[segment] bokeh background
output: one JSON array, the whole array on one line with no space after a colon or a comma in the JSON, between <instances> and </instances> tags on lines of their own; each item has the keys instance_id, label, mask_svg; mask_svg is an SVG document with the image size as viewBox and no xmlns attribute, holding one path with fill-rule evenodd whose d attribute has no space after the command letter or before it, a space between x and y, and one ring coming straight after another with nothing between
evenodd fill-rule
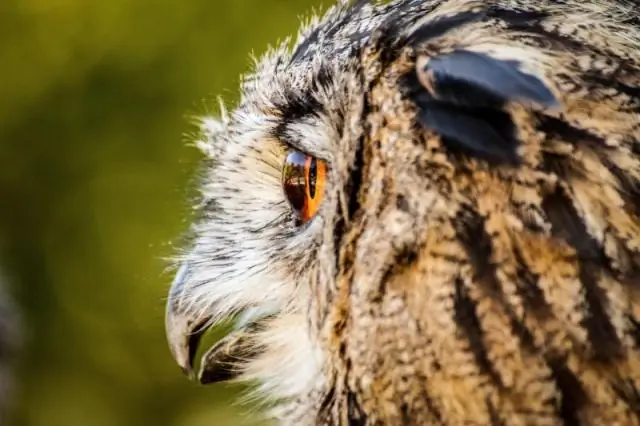
<instances>
[{"instance_id":1,"label":"bokeh background","mask_svg":"<svg viewBox=\"0 0 640 426\"><path fill-rule=\"evenodd\" d=\"M232 403L239 389L223 385L205 387L186 381L172 361L163 335L164 297L171 278L162 259L172 253L171 243L188 227L190 188L200 155L188 146L183 135L191 130L188 115L206 110L212 96L220 94L231 104L237 97L238 76L250 67L249 52L258 53L296 29L299 17L320 3L316 0L0 0L0 265L22 310L26 342L18 367L18 386L8 425L23 426L202 426L250 424L251 419L245 416L249 408Z\"/></svg>"}]
</instances>

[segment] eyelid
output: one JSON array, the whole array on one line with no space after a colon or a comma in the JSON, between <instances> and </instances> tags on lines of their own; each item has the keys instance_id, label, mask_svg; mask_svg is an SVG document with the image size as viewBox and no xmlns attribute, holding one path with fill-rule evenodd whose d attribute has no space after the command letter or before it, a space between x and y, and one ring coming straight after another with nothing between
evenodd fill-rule
<instances>
[{"instance_id":1,"label":"eyelid","mask_svg":"<svg viewBox=\"0 0 640 426\"><path fill-rule=\"evenodd\" d=\"M313 115L309 115L298 119L292 122L282 123L275 128L272 135L288 148L291 148L312 156L330 165L332 159L327 148L329 141L324 141L331 136L324 131L325 127L319 118Z\"/></svg>"},{"instance_id":2,"label":"eyelid","mask_svg":"<svg viewBox=\"0 0 640 426\"><path fill-rule=\"evenodd\" d=\"M328 169L331 165L331 162L329 158L317 151L314 147L299 140L295 140L291 138L283 137L278 139L286 150L295 150L311 156L317 159L325 162Z\"/></svg>"}]
</instances>

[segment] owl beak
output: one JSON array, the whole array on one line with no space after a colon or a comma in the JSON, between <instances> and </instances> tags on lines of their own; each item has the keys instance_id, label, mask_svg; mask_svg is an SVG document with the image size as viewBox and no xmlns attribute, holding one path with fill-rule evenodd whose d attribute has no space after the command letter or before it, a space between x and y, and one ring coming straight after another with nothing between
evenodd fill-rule
<instances>
[{"instance_id":1,"label":"owl beak","mask_svg":"<svg viewBox=\"0 0 640 426\"><path fill-rule=\"evenodd\" d=\"M201 337L206 332L211 316L191 309L183 302L182 298L185 288L185 282L188 275L188 265L183 264L178 271L171 286L166 307L165 324L166 337L168 341L171 352L176 362L187 376L194 379L194 360Z\"/></svg>"},{"instance_id":2,"label":"owl beak","mask_svg":"<svg viewBox=\"0 0 640 426\"><path fill-rule=\"evenodd\" d=\"M261 350L253 344L252 336L260 329L263 321L267 321L271 317L265 316L254 318L249 314L247 320L208 350L203 356L198 374L194 370L194 361L201 338L210 326L212 316L196 310L184 303L183 298L189 273L187 264L183 264L178 271L170 289L167 303L165 321L166 335L172 355L184 373L193 380L197 379L202 384L206 384L232 380L239 374L239 366L249 359L253 359Z\"/></svg>"}]
</instances>

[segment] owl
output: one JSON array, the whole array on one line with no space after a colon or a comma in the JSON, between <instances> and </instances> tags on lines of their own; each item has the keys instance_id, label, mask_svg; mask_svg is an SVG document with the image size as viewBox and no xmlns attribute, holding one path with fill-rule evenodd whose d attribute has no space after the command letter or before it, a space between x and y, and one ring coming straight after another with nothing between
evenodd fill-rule
<instances>
[{"instance_id":1,"label":"owl","mask_svg":"<svg viewBox=\"0 0 640 426\"><path fill-rule=\"evenodd\" d=\"M187 245L177 256L180 265L167 300L166 331L173 356L185 372L202 382L249 381L266 417L282 425L640 425L640 14L638 6L621 0L398 0L341 2L304 25L299 35L257 59L254 71L243 78L238 104L200 119L197 144L204 153L197 212ZM229 320L233 329L203 355L197 374L194 365L199 341L206 329Z\"/></svg>"}]
</instances>

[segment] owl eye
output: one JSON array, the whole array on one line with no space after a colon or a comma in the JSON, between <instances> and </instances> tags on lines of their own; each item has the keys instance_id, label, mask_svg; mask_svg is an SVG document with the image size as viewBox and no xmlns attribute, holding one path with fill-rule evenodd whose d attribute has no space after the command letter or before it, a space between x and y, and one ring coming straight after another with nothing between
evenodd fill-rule
<instances>
[{"instance_id":1,"label":"owl eye","mask_svg":"<svg viewBox=\"0 0 640 426\"><path fill-rule=\"evenodd\" d=\"M282 176L282 184L285 195L297 219L303 224L312 219L316 213L323 198L326 175L326 163L312 156L303 153L299 151L292 150L288 153L283 167Z\"/></svg>"}]
</instances>

